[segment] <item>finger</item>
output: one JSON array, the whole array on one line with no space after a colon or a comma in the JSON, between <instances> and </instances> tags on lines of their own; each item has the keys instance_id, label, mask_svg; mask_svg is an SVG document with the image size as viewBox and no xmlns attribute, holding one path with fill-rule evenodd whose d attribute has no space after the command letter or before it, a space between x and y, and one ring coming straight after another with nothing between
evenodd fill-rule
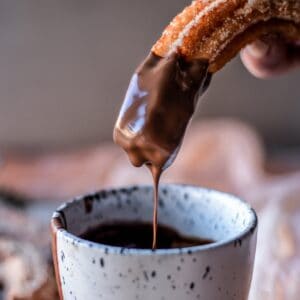
<instances>
[{"instance_id":1,"label":"finger","mask_svg":"<svg viewBox=\"0 0 300 300\"><path fill-rule=\"evenodd\" d=\"M281 40L277 38L272 37L268 37L257 41L245 48L241 53L241 57L244 64L251 74L259 78L267 78L284 73L300 64L300 47L296 45L290 45L285 43Z\"/></svg>"}]
</instances>

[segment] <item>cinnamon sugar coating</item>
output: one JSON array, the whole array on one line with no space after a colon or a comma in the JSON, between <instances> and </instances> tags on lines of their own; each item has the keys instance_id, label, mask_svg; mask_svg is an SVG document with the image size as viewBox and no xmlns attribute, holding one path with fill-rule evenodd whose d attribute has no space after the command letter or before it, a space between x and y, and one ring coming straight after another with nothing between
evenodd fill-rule
<instances>
[{"instance_id":1,"label":"cinnamon sugar coating","mask_svg":"<svg viewBox=\"0 0 300 300\"><path fill-rule=\"evenodd\" d=\"M157 55L164 57L173 52L177 52L188 58L207 59L210 64L209 71L213 73L220 69L244 47L249 43L262 36L271 33L279 34L288 41L300 40L300 0L194 0L192 4L179 13L167 27L160 38L153 47L152 51Z\"/></svg>"}]
</instances>

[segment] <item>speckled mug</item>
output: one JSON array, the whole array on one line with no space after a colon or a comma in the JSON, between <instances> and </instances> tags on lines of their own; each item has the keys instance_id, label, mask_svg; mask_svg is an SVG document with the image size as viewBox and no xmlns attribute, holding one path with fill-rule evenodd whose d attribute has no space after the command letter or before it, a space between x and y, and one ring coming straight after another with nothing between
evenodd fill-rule
<instances>
[{"instance_id":1,"label":"speckled mug","mask_svg":"<svg viewBox=\"0 0 300 300\"><path fill-rule=\"evenodd\" d=\"M247 300L251 281L256 245L256 236L257 218L255 212L245 203L234 196L215 191L185 185L161 185L159 193L159 223L173 227L184 235L213 239L216 243L180 249L141 250L116 247L90 242L79 237L83 233L103 222L124 221L152 221L153 190L151 186L138 186L107 190L78 198L61 206L54 214L52 220L53 251L58 285L60 286L61 299L94 300L98 299L111 300L184 300L200 299L205 300Z\"/></svg>"}]
</instances>

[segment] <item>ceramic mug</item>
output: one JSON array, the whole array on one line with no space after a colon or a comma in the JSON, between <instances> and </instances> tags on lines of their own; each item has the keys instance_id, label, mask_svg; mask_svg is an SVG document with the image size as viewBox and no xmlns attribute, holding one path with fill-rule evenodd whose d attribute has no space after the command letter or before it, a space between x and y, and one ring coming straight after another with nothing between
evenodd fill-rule
<instances>
[{"instance_id":1,"label":"ceramic mug","mask_svg":"<svg viewBox=\"0 0 300 300\"><path fill-rule=\"evenodd\" d=\"M149 249L128 249L91 242L80 238L82 234L102 223L124 221L152 221L153 191L152 186L137 186L107 190L78 198L61 206L54 214L52 220L52 241L54 262L61 299L94 300L98 299L113 300L188 300L196 299L207 300L244 300L248 298L255 254L257 218L253 209L236 197L223 193L191 186L179 185L161 185L159 192L159 223L175 229L183 235L199 237L216 241L210 244L179 249L161 249L153 251Z\"/></svg>"}]
</instances>

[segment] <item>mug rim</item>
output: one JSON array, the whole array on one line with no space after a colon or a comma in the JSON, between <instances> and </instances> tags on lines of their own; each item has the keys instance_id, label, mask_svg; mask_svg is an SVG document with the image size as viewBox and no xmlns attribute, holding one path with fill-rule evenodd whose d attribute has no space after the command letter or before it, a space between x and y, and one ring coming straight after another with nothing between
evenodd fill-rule
<instances>
[{"instance_id":1,"label":"mug rim","mask_svg":"<svg viewBox=\"0 0 300 300\"><path fill-rule=\"evenodd\" d=\"M210 244L179 248L163 249L145 249L129 248L98 243L87 240L72 233L63 227L58 227L54 219L61 218L61 212L67 207L75 203L83 201L88 197L92 197L100 194L104 192L109 193L113 191L136 189L141 189L152 188L152 185L145 184L122 186L115 188L105 188L92 193L87 193L65 202L56 209L51 218L51 221L57 231L63 234L70 243L76 241L80 246L88 248L94 248L101 251L105 254L114 254L142 256L147 255L165 255L192 254L196 252L204 252L222 248L234 243L240 243L250 235L254 233L257 228L258 222L258 218L255 210L251 206L250 204L235 195L208 188L201 187L196 185L172 183L165 183L160 184L160 188L173 186L180 187L187 187L195 189L199 192L203 192L215 194L226 197L232 201L236 202L243 206L243 208L248 210L250 218L248 226L243 230L233 237L226 239L210 243Z\"/></svg>"}]
</instances>

